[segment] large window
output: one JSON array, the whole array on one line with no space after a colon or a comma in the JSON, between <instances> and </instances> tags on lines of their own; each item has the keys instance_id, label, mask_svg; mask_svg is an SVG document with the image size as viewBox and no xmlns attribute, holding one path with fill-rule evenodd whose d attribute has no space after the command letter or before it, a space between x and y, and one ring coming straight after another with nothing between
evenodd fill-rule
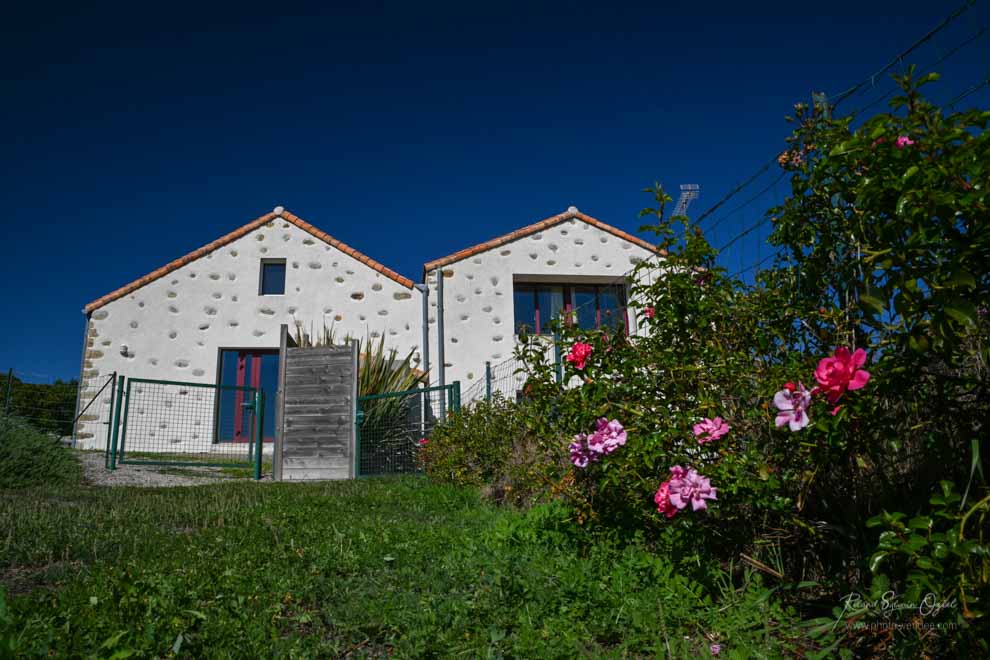
<instances>
[{"instance_id":1,"label":"large window","mask_svg":"<svg viewBox=\"0 0 990 660\"><path fill-rule=\"evenodd\" d=\"M626 322L626 304L625 287L620 285L570 284L530 284L516 283L514 287L514 301L515 333L548 334L550 321L564 315L565 319L583 329L593 329L605 326L613 327Z\"/></svg>"}]
</instances>

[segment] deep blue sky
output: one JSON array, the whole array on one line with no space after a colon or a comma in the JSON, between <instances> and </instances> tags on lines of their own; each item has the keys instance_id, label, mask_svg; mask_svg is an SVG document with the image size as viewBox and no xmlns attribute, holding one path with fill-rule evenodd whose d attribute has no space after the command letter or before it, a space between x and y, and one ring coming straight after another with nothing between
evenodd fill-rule
<instances>
[{"instance_id":1,"label":"deep blue sky","mask_svg":"<svg viewBox=\"0 0 990 660\"><path fill-rule=\"evenodd\" d=\"M0 112L5 135L0 170L5 252L0 271L8 296L0 346L0 369L11 367L41 379L78 374L84 304L280 205L406 275L418 280L422 263L574 206L607 222L635 232L638 210L649 201L639 190L657 179L673 190L686 181L702 184L702 198L691 210L697 215L782 148L788 128L783 119L794 101L807 100L813 88L834 94L870 74L949 13L954 2L861 1L824 3L648 3L641 6L568 3L361 4L338 8L322 3L147 5L54 6L32 3L5 9L0 54L4 75ZM942 100L990 74L987 39L979 41L946 63ZM912 59L924 65L990 20L983 2ZM784 191L782 186L720 225L716 243L746 226ZM756 247L751 243L735 259L745 266Z\"/></svg>"}]
</instances>

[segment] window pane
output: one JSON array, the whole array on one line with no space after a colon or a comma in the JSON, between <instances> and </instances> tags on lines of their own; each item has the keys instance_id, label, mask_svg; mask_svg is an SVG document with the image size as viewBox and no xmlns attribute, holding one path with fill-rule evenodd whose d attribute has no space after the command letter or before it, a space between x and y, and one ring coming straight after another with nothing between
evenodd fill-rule
<instances>
[{"instance_id":1,"label":"window pane","mask_svg":"<svg viewBox=\"0 0 990 660\"><path fill-rule=\"evenodd\" d=\"M595 288L590 286L574 287L573 302L573 308L576 312L575 316L575 320L579 328L584 329L593 329L597 327L596 302Z\"/></svg>"},{"instance_id":2,"label":"window pane","mask_svg":"<svg viewBox=\"0 0 990 660\"><path fill-rule=\"evenodd\" d=\"M563 310L563 287L557 286L542 286L537 289L537 301L540 314L540 330L541 334L548 334L550 331L550 322L558 318Z\"/></svg>"},{"instance_id":3,"label":"window pane","mask_svg":"<svg viewBox=\"0 0 990 660\"><path fill-rule=\"evenodd\" d=\"M623 307L624 309L624 291L622 286L604 286L599 289L599 307L601 314L601 326L616 327L619 323L625 321Z\"/></svg>"},{"instance_id":4,"label":"window pane","mask_svg":"<svg viewBox=\"0 0 990 660\"><path fill-rule=\"evenodd\" d=\"M284 294L285 288L285 282L286 266L284 262L262 262L262 270L261 295L277 295Z\"/></svg>"},{"instance_id":5,"label":"window pane","mask_svg":"<svg viewBox=\"0 0 990 660\"><path fill-rule=\"evenodd\" d=\"M514 290L514 304L515 334L520 334L523 329L528 333L532 333L536 332L535 317L534 290L530 287L520 286L516 286Z\"/></svg>"}]
</instances>

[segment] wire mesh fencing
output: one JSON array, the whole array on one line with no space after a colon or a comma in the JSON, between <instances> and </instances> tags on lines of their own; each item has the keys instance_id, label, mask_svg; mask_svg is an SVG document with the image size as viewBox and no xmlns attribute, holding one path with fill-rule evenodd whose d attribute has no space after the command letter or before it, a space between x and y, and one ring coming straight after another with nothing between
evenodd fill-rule
<instances>
[{"instance_id":1,"label":"wire mesh fencing","mask_svg":"<svg viewBox=\"0 0 990 660\"><path fill-rule=\"evenodd\" d=\"M132 378L127 380L125 388L116 398L122 404L117 437L111 440L110 464L138 464L255 467L256 475L261 464L264 442L273 440L263 432L267 425L264 416L264 393L255 387L236 386Z\"/></svg>"},{"instance_id":2,"label":"wire mesh fencing","mask_svg":"<svg viewBox=\"0 0 990 660\"><path fill-rule=\"evenodd\" d=\"M367 476L411 473L419 470L418 451L428 441L434 427L446 419L447 414L460 410L460 384L456 382L449 385L421 388L404 391L367 395L358 398L357 413L356 472L358 476Z\"/></svg>"},{"instance_id":3,"label":"wire mesh fencing","mask_svg":"<svg viewBox=\"0 0 990 660\"><path fill-rule=\"evenodd\" d=\"M483 376L465 388L462 400L466 403L479 400L489 400L498 395L510 401L517 401L522 397L528 376L525 363L517 357L513 356L496 364L486 362ZM544 353L543 358L546 364L554 365L557 380L562 379L562 352L551 338L547 336L543 349Z\"/></svg>"},{"instance_id":4,"label":"wire mesh fencing","mask_svg":"<svg viewBox=\"0 0 990 660\"><path fill-rule=\"evenodd\" d=\"M88 390L81 393L77 382L54 379L38 374L31 374L10 369L0 376L0 414L21 419L43 432L69 443L78 423L77 406L77 395L87 394L87 401L99 399L101 405L104 399L102 388L111 382L112 376L102 379ZM95 422L105 421L102 411L90 410L84 414L91 416Z\"/></svg>"}]
</instances>

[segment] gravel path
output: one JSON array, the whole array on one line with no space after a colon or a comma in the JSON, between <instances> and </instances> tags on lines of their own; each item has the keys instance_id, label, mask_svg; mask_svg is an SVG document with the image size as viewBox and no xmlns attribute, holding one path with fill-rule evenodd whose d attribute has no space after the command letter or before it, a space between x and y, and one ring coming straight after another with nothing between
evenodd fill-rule
<instances>
[{"instance_id":1,"label":"gravel path","mask_svg":"<svg viewBox=\"0 0 990 660\"><path fill-rule=\"evenodd\" d=\"M77 451L73 452L83 465L85 481L96 486L125 486L158 487L190 486L217 483L232 478L213 468L153 466L119 465L115 471L108 471L105 466L105 457L103 452Z\"/></svg>"}]
</instances>

